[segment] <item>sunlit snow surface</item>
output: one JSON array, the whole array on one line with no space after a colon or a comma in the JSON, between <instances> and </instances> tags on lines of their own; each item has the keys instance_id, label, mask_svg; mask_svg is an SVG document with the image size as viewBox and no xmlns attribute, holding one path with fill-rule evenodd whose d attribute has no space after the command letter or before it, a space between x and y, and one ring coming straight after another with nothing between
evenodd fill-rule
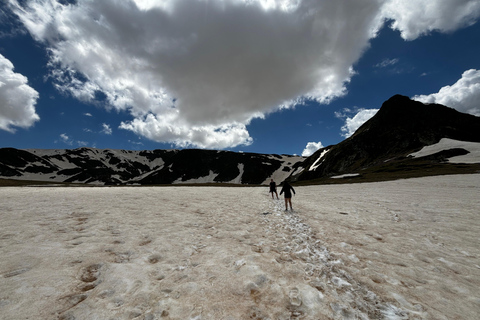
<instances>
[{"instance_id":1,"label":"sunlit snow surface","mask_svg":"<svg viewBox=\"0 0 480 320\"><path fill-rule=\"evenodd\" d=\"M343 185L296 187L293 202L294 212L285 212L283 200L272 200L266 187L28 187L0 187L0 319L335 319L475 319L480 312L480 221L479 214L480 174L422 178L387 182Z\"/></svg>"},{"instance_id":2,"label":"sunlit snow surface","mask_svg":"<svg viewBox=\"0 0 480 320\"><path fill-rule=\"evenodd\" d=\"M417 158L434 154L444 150L459 148L463 149L469 152L469 153L465 155L452 157L448 159L448 162L453 163L480 163L480 143L476 142L472 142L453 140L454 139L443 138L437 143L423 148L419 151L409 155Z\"/></svg>"},{"instance_id":3,"label":"sunlit snow surface","mask_svg":"<svg viewBox=\"0 0 480 320\"><path fill-rule=\"evenodd\" d=\"M320 160L327 154L330 149L325 149L319 156L317 159L309 169L309 171L313 171L317 169L321 164L323 161L319 163Z\"/></svg>"}]
</instances>

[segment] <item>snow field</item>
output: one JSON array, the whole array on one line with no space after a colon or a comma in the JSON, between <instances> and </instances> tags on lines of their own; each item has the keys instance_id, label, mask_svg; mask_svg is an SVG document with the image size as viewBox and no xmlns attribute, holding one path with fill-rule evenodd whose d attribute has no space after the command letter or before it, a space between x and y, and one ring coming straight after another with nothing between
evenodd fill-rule
<instances>
[{"instance_id":1,"label":"snow field","mask_svg":"<svg viewBox=\"0 0 480 320\"><path fill-rule=\"evenodd\" d=\"M267 187L81 187L75 188L47 187L0 188L0 313L7 319L288 319L474 319L480 312L480 242L478 235L480 220L478 215L480 180L479 174L423 178L367 184L297 187L293 202L294 212L285 212L283 199L272 200Z\"/></svg>"}]
</instances>

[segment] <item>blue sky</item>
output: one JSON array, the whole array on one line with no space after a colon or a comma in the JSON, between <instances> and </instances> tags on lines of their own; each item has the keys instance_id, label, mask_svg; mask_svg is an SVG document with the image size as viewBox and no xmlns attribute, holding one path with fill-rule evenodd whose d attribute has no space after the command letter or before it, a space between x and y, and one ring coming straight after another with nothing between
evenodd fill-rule
<instances>
[{"instance_id":1,"label":"blue sky","mask_svg":"<svg viewBox=\"0 0 480 320\"><path fill-rule=\"evenodd\" d=\"M87 147L135 150L185 148L202 148L277 154L309 154L319 147L339 143L373 115L383 102L395 94L402 94L423 102L444 104L457 110L480 116L480 2L460 0L445 1L435 0L376 1L262 0L158 0L100 1L10 0L2 2L0 14L0 147L56 149Z\"/></svg>"}]
</instances>

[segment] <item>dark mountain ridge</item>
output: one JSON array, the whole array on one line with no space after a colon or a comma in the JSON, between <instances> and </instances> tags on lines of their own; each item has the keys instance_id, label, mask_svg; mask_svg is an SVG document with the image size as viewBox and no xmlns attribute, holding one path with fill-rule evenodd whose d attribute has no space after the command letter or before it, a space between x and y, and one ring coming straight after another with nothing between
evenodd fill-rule
<instances>
[{"instance_id":1,"label":"dark mountain ridge","mask_svg":"<svg viewBox=\"0 0 480 320\"><path fill-rule=\"evenodd\" d=\"M363 171L380 171L397 170L408 167L416 167L420 170L426 166L444 162L447 158L467 153L468 151L461 149L452 150L428 157L420 158L408 157L412 153L418 151L424 147L438 143L443 138L463 141L480 142L480 118L459 112L451 108L437 104L424 104L400 95L395 95L384 103L376 115L366 122L350 137L336 145L320 149L307 159L302 165L305 169L299 174L289 178L294 181L304 181L329 177L346 174L359 174Z\"/></svg>"},{"instance_id":2,"label":"dark mountain ridge","mask_svg":"<svg viewBox=\"0 0 480 320\"><path fill-rule=\"evenodd\" d=\"M280 155L269 155L250 153L239 153L224 151L190 149L180 150L169 150L135 151L87 148L82 148L71 150L20 150L12 148L1 148L0 153L0 177L15 179L23 179L58 182L69 182L114 185L137 184L145 185L158 184L193 183L222 183L245 184L264 184L271 176L283 181L296 167L297 163L302 162L305 158L296 156Z\"/></svg>"}]
</instances>

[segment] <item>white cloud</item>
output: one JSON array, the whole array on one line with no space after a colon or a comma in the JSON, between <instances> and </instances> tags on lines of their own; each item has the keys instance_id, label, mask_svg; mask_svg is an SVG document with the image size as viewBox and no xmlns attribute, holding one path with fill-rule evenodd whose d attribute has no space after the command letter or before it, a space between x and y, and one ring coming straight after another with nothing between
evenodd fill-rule
<instances>
[{"instance_id":1,"label":"white cloud","mask_svg":"<svg viewBox=\"0 0 480 320\"><path fill-rule=\"evenodd\" d=\"M427 34L433 31L448 32L452 32L460 28L468 26L476 22L480 14L480 1L476 0L388 0L382 8L382 12L385 18L394 20L390 27L401 32L401 36L406 40L413 40L422 35Z\"/></svg>"},{"instance_id":2,"label":"white cloud","mask_svg":"<svg viewBox=\"0 0 480 320\"><path fill-rule=\"evenodd\" d=\"M94 100L97 91L103 91L109 104L120 110L129 110L134 119L120 126L153 140L209 148L223 148L249 144L252 140L245 126L254 118L261 118L267 113L289 106L307 97L325 103L346 93L345 85L353 74L352 65L361 55L379 21L378 14L380 3L372 0L324 2L310 0L296 1L250 1L228 0L196 1L184 0L155 2L151 1L79 1L74 5L65 5L53 0L24 1L24 7L16 1L10 0L11 6L32 35L48 46L51 59L50 64L57 88L85 101Z\"/></svg>"},{"instance_id":3,"label":"white cloud","mask_svg":"<svg viewBox=\"0 0 480 320\"><path fill-rule=\"evenodd\" d=\"M60 141L58 140L53 141L56 143L61 142L62 142L70 146L72 146L75 144L79 146L80 147L84 147L88 146L89 143L85 141L81 141L81 140L74 141L74 139L66 134L67 133L63 133L61 134L60 135ZM95 147L94 145L93 147Z\"/></svg>"},{"instance_id":4,"label":"white cloud","mask_svg":"<svg viewBox=\"0 0 480 320\"><path fill-rule=\"evenodd\" d=\"M15 131L14 127L28 128L40 119L35 110L35 105L39 97L39 93L28 85L28 79L23 75L14 72L14 67L10 60L6 59L3 55L0 54L0 129L14 133Z\"/></svg>"},{"instance_id":5,"label":"white cloud","mask_svg":"<svg viewBox=\"0 0 480 320\"><path fill-rule=\"evenodd\" d=\"M351 118L350 117L346 117L345 124L341 128L342 133L341 135L346 138L347 138L354 134L357 129L376 114L377 113L379 109L361 109L356 115Z\"/></svg>"},{"instance_id":6,"label":"white cloud","mask_svg":"<svg viewBox=\"0 0 480 320\"><path fill-rule=\"evenodd\" d=\"M128 140L128 142L134 145L138 146L145 145L140 141L136 141Z\"/></svg>"},{"instance_id":7,"label":"white cloud","mask_svg":"<svg viewBox=\"0 0 480 320\"><path fill-rule=\"evenodd\" d=\"M71 145L73 145L73 141L67 134L63 133L61 134L60 135L60 140L66 144Z\"/></svg>"},{"instance_id":8,"label":"white cloud","mask_svg":"<svg viewBox=\"0 0 480 320\"><path fill-rule=\"evenodd\" d=\"M418 95L413 97L412 99L425 103L435 103L445 105L461 112L468 113L476 116L480 116L480 70L471 69L464 72L459 80L455 84L441 88L438 93L434 93L429 95Z\"/></svg>"},{"instance_id":9,"label":"white cloud","mask_svg":"<svg viewBox=\"0 0 480 320\"><path fill-rule=\"evenodd\" d=\"M400 61L399 60L398 58L390 59L386 58L379 63L375 65L375 67L382 68L383 68L395 65L396 64Z\"/></svg>"},{"instance_id":10,"label":"white cloud","mask_svg":"<svg viewBox=\"0 0 480 320\"><path fill-rule=\"evenodd\" d=\"M323 148L323 146L321 142L308 142L305 148L302 153L302 157L303 156L307 157L311 155L319 149Z\"/></svg>"},{"instance_id":11,"label":"white cloud","mask_svg":"<svg viewBox=\"0 0 480 320\"><path fill-rule=\"evenodd\" d=\"M336 0L210 0L206 1L176 0L107 0L97 1L77 0L74 5L54 0L29 0L23 1L9 0L10 6L33 37L47 46L50 54L51 75L57 88L83 101L93 102L101 91L110 107L131 112L133 121L123 122L120 127L156 141L173 143L179 146L194 146L204 148L224 148L250 144L252 140L246 128L253 118L262 118L267 113L288 107L307 98L326 103L346 93L346 85L354 74L353 65L361 56L386 19L395 19L393 27L400 30L405 38L410 40L433 29L450 31L473 22L478 16L478 1L412 0L399 1L391 0ZM416 16L424 14L425 9L428 25Z\"/></svg>"},{"instance_id":12,"label":"white cloud","mask_svg":"<svg viewBox=\"0 0 480 320\"><path fill-rule=\"evenodd\" d=\"M340 119L344 120L343 119L347 118L349 114L357 112L349 108L344 108L340 111L335 111L334 114L336 118ZM356 106L355 109L358 109Z\"/></svg>"},{"instance_id":13,"label":"white cloud","mask_svg":"<svg viewBox=\"0 0 480 320\"><path fill-rule=\"evenodd\" d=\"M110 125L103 123L102 125L103 129L102 129L101 133L103 133L107 135L111 135L112 134L112 130L110 126Z\"/></svg>"},{"instance_id":14,"label":"white cloud","mask_svg":"<svg viewBox=\"0 0 480 320\"><path fill-rule=\"evenodd\" d=\"M92 114L90 113L84 113L83 115L88 117L92 117Z\"/></svg>"},{"instance_id":15,"label":"white cloud","mask_svg":"<svg viewBox=\"0 0 480 320\"><path fill-rule=\"evenodd\" d=\"M247 145L251 144L252 140L244 124L238 123L229 124L217 126L210 125L196 126L191 126L185 123L173 112L162 117L150 114L141 119L135 119L130 122L121 124L119 128L129 130L153 140L157 137L163 137L165 140L173 143L180 147L189 147L193 146L201 148L217 148L221 149L242 144Z\"/></svg>"}]
</instances>

